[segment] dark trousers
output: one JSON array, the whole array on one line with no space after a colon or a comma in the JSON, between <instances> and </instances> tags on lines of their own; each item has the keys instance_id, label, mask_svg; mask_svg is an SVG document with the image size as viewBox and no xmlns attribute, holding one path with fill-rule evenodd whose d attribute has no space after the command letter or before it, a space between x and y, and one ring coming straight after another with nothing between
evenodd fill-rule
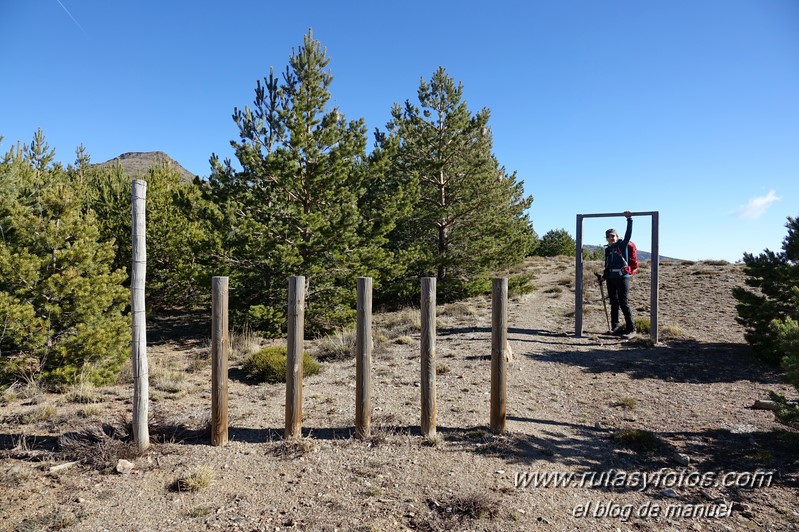
<instances>
[{"instance_id":1,"label":"dark trousers","mask_svg":"<svg viewBox=\"0 0 799 532\"><path fill-rule=\"evenodd\" d=\"M634 325L628 299L630 288L630 277L623 278L611 278L607 279L608 296L611 304L611 326L614 330L619 324L619 308L621 310L625 320L626 332L630 332L634 330Z\"/></svg>"}]
</instances>

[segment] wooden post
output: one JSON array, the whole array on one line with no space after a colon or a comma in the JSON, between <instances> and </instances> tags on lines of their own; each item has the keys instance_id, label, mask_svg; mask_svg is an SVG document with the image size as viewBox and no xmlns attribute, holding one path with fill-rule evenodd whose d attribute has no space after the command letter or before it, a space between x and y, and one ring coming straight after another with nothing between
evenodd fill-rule
<instances>
[{"instance_id":1,"label":"wooden post","mask_svg":"<svg viewBox=\"0 0 799 532\"><path fill-rule=\"evenodd\" d=\"M356 342L356 412L355 417L356 435L361 438L366 438L370 437L372 408L371 401L371 374L372 340L372 278L360 277L357 280L357 319Z\"/></svg>"},{"instance_id":2,"label":"wooden post","mask_svg":"<svg viewBox=\"0 0 799 532\"><path fill-rule=\"evenodd\" d=\"M212 281L212 389L211 395L212 403L212 419L211 442L213 446L222 446L228 442L228 361L229 332L228 327L228 277L213 276Z\"/></svg>"},{"instance_id":3,"label":"wooden post","mask_svg":"<svg viewBox=\"0 0 799 532\"><path fill-rule=\"evenodd\" d=\"M132 256L131 279L132 350L132 363L134 383L134 395L132 412L134 441L140 451L146 450L149 446L148 415L149 389L149 376L147 352L145 298L146 264L146 199L147 183L142 180L132 180Z\"/></svg>"},{"instance_id":4,"label":"wooden post","mask_svg":"<svg viewBox=\"0 0 799 532\"><path fill-rule=\"evenodd\" d=\"M659 212L656 211L652 213L652 226L651 231L652 235L651 268L650 310L650 338L655 345L659 342L659 311L658 313L659 290Z\"/></svg>"},{"instance_id":5,"label":"wooden post","mask_svg":"<svg viewBox=\"0 0 799 532\"><path fill-rule=\"evenodd\" d=\"M302 380L304 337L304 308L305 280L304 276L293 276L289 279L288 294L288 323L286 393L285 416L285 439L301 437L302 417Z\"/></svg>"},{"instance_id":6,"label":"wooden post","mask_svg":"<svg viewBox=\"0 0 799 532\"><path fill-rule=\"evenodd\" d=\"M575 336L581 337L583 330L583 259L582 255L583 243L583 216L577 213L576 224L576 242L575 265Z\"/></svg>"},{"instance_id":7,"label":"wooden post","mask_svg":"<svg viewBox=\"0 0 799 532\"><path fill-rule=\"evenodd\" d=\"M430 438L436 435L437 408L436 403L436 375L435 371L436 349L435 343L436 337L436 278L431 277L421 279L421 432L423 437Z\"/></svg>"},{"instance_id":8,"label":"wooden post","mask_svg":"<svg viewBox=\"0 0 799 532\"><path fill-rule=\"evenodd\" d=\"M491 394L490 417L490 429L496 434L504 432L506 419L506 398L507 376L506 363L504 355L504 350L508 340L507 331L507 314L508 282L507 278L494 278L492 284L492 340L491 363Z\"/></svg>"}]
</instances>

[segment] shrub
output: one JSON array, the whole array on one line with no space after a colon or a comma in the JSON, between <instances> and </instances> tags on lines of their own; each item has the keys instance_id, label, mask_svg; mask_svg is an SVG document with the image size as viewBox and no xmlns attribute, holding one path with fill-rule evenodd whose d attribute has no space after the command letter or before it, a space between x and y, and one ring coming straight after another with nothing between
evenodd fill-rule
<instances>
[{"instance_id":1,"label":"shrub","mask_svg":"<svg viewBox=\"0 0 799 532\"><path fill-rule=\"evenodd\" d=\"M248 375L252 378L263 382L272 383L277 383L284 382L286 378L287 364L287 348L278 346L271 346L263 349L251 355L245 360L243 368ZM309 353L303 353L303 376L309 376L314 375L319 373L321 368L318 362Z\"/></svg>"},{"instance_id":2,"label":"shrub","mask_svg":"<svg viewBox=\"0 0 799 532\"><path fill-rule=\"evenodd\" d=\"M786 372L786 380L799 391L799 323L788 316L785 320L772 322L772 328L777 338L777 344L785 354L781 362L783 368ZM771 396L779 406L774 415L783 423L799 428L799 405L788 403L783 396ZM797 302L799 306L799 288L794 287Z\"/></svg>"},{"instance_id":3,"label":"shrub","mask_svg":"<svg viewBox=\"0 0 799 532\"><path fill-rule=\"evenodd\" d=\"M745 252L744 258L746 278L745 283L754 290L737 287L732 292L737 301L738 322L746 328L745 338L752 347L753 354L770 363L779 364L785 355L778 336L773 334L772 323L775 320L783 322L789 317L793 320L799 320L799 306L796 301L795 290L799 283L799 220L788 217L788 234L783 241L781 252L776 253L767 249L757 257Z\"/></svg>"}]
</instances>

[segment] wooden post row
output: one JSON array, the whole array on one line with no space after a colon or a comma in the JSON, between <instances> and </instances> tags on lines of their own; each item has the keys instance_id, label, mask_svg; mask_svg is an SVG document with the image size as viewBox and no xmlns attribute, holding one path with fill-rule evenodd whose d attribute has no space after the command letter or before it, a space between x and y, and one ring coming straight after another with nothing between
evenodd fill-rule
<instances>
[{"instance_id":1,"label":"wooden post row","mask_svg":"<svg viewBox=\"0 0 799 532\"><path fill-rule=\"evenodd\" d=\"M228 349L229 345L228 312L228 277L213 276L212 281L212 333L211 337L212 349L212 390L211 394L212 406L212 417L211 440L212 445L217 446L225 445L228 441Z\"/></svg>"}]
</instances>

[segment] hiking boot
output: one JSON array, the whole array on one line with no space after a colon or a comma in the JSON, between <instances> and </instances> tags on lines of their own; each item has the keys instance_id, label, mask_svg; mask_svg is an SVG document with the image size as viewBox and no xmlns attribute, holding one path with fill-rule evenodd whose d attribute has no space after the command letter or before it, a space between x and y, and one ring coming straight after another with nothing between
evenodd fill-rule
<instances>
[{"instance_id":1,"label":"hiking boot","mask_svg":"<svg viewBox=\"0 0 799 532\"><path fill-rule=\"evenodd\" d=\"M632 331L624 331L622 335L623 338L630 339L634 338L636 335L636 331L634 330L630 330Z\"/></svg>"},{"instance_id":2,"label":"hiking boot","mask_svg":"<svg viewBox=\"0 0 799 532\"><path fill-rule=\"evenodd\" d=\"M625 332L625 328L621 325L615 325L617 326L611 328L611 331L608 333L615 336L620 336L624 334Z\"/></svg>"}]
</instances>

